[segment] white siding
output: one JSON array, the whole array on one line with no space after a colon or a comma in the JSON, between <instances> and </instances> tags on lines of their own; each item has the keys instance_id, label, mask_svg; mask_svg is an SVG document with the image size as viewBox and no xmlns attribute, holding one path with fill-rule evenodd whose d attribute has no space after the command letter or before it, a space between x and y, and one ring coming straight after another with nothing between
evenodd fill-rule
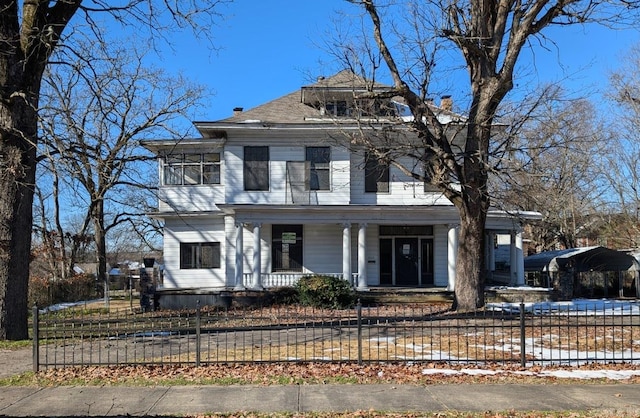
<instances>
[{"instance_id":1,"label":"white siding","mask_svg":"<svg viewBox=\"0 0 640 418\"><path fill-rule=\"evenodd\" d=\"M204 211L209 212L217 210L216 204L220 204L224 203L225 186L221 185L200 185L198 186L168 186L162 187L159 191L159 205L158 210L161 212L169 212L174 211L189 212Z\"/></svg>"},{"instance_id":2,"label":"white siding","mask_svg":"<svg viewBox=\"0 0 640 418\"><path fill-rule=\"evenodd\" d=\"M446 287L448 284L448 244L447 246L448 238L448 225L434 225L434 286Z\"/></svg>"},{"instance_id":3,"label":"white siding","mask_svg":"<svg viewBox=\"0 0 640 418\"><path fill-rule=\"evenodd\" d=\"M379 285L380 281L380 266L379 233L379 225L368 225L367 228L366 239L367 247L366 251L367 259L367 285Z\"/></svg>"},{"instance_id":4,"label":"white siding","mask_svg":"<svg viewBox=\"0 0 640 418\"><path fill-rule=\"evenodd\" d=\"M164 260L165 264L164 281L164 288L171 288L218 287L225 286L226 244L223 218L211 218L205 219L186 218L182 219L165 219L164 236ZM207 242L221 242L221 268L215 269L180 269L180 242L190 243Z\"/></svg>"},{"instance_id":5,"label":"white siding","mask_svg":"<svg viewBox=\"0 0 640 418\"><path fill-rule=\"evenodd\" d=\"M338 225L305 225L303 235L303 257L306 270L313 273L342 273L342 226Z\"/></svg>"},{"instance_id":6,"label":"white siding","mask_svg":"<svg viewBox=\"0 0 640 418\"><path fill-rule=\"evenodd\" d=\"M226 202L232 204L270 204L283 205L288 203L287 194L286 161L305 161L305 146L269 146L269 172L269 191L244 191L243 176L243 146L237 145L227 145L224 153L227 184L226 189ZM350 178L349 171L349 155L346 150L336 147L331 147L331 191L310 191L310 204L326 205L349 204L349 182Z\"/></svg>"},{"instance_id":7,"label":"white siding","mask_svg":"<svg viewBox=\"0 0 640 418\"><path fill-rule=\"evenodd\" d=\"M440 192L424 192L424 183L413 178L405 174L399 169L395 167L390 167L390 179L389 192L381 192L377 193L365 192L365 181L364 158L362 154L353 153L351 156L351 202L354 204L387 205L446 205L451 203ZM414 165L412 160L407 159L401 163L406 167L411 169Z\"/></svg>"}]
</instances>

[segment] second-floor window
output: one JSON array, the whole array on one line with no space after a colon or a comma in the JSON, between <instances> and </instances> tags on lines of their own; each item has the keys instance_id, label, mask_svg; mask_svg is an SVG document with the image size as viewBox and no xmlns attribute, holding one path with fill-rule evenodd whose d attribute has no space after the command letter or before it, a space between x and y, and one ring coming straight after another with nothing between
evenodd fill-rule
<instances>
[{"instance_id":1,"label":"second-floor window","mask_svg":"<svg viewBox=\"0 0 640 418\"><path fill-rule=\"evenodd\" d=\"M269 146L244 146L244 189L247 191L269 191Z\"/></svg>"},{"instance_id":2,"label":"second-floor window","mask_svg":"<svg viewBox=\"0 0 640 418\"><path fill-rule=\"evenodd\" d=\"M200 154L174 154L166 155L163 160L163 185L189 185L212 184L220 184L221 180L220 173L220 153L204 153Z\"/></svg>"},{"instance_id":3,"label":"second-floor window","mask_svg":"<svg viewBox=\"0 0 640 418\"><path fill-rule=\"evenodd\" d=\"M306 161L308 162L309 172L309 190L330 190L330 170L331 154L330 147L306 147Z\"/></svg>"},{"instance_id":4,"label":"second-floor window","mask_svg":"<svg viewBox=\"0 0 640 418\"><path fill-rule=\"evenodd\" d=\"M433 154L428 151L425 151L425 156L423 157L424 163L424 192L430 192L439 191L439 188L431 183L434 167L433 168L434 160Z\"/></svg>"},{"instance_id":5,"label":"second-floor window","mask_svg":"<svg viewBox=\"0 0 640 418\"><path fill-rule=\"evenodd\" d=\"M365 153L365 192L375 193L376 192L389 192L389 182L390 178L389 171L389 165L381 161L374 155L370 153Z\"/></svg>"}]
</instances>

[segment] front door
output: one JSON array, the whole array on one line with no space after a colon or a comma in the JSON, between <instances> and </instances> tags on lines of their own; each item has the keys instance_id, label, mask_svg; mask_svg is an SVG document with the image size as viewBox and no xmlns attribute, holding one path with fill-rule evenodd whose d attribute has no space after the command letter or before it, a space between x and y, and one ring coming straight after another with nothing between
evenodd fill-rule
<instances>
[{"instance_id":1,"label":"front door","mask_svg":"<svg viewBox=\"0 0 640 418\"><path fill-rule=\"evenodd\" d=\"M418 279L419 266L418 247L418 238L395 238L395 267L396 285L401 286L416 286L419 284Z\"/></svg>"}]
</instances>

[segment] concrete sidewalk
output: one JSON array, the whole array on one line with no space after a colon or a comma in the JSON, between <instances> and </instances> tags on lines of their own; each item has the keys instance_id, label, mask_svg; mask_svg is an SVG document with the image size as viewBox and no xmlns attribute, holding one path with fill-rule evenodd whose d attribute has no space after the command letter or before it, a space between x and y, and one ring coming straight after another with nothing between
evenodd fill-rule
<instances>
[{"instance_id":1,"label":"concrete sidewalk","mask_svg":"<svg viewBox=\"0 0 640 418\"><path fill-rule=\"evenodd\" d=\"M224 386L122 387L49 387L45 388L15 387L0 387L0 416L109 416L120 415L143 416L196 414L246 411L279 412L333 411L338 412L361 410L438 412L447 410L468 411L536 410L541 411L594 410L640 412L640 385L628 384L604 385L600 384L520 385L481 384L416 386L412 385L346 385Z\"/></svg>"}]
</instances>

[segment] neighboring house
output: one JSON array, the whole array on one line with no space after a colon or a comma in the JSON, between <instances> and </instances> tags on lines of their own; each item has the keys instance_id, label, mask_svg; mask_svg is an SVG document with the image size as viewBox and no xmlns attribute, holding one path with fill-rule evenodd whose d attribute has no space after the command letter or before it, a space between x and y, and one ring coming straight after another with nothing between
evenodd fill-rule
<instances>
[{"instance_id":1,"label":"neighboring house","mask_svg":"<svg viewBox=\"0 0 640 418\"><path fill-rule=\"evenodd\" d=\"M408 110L397 100L378 101L354 99L369 83L346 70L289 94L247 111L237 108L230 118L211 122L193 122L203 138L147 141L144 146L158 155L160 168L159 208L154 215L164 221L164 288L178 288L256 290L293 284L301 277L312 273L338 275L362 291L370 286L432 286L454 289L459 218L457 209L435 188L375 159L349 140L352 134L379 136L381 126L395 127L399 133L390 147L417 142L402 121ZM524 284L521 222L524 217L540 217L534 212L517 216L492 209L487 218L487 264L493 271L495 235L511 234L509 283ZM451 132L458 132L465 120L452 112L450 98L443 99L444 108L434 108L441 121L452 126ZM420 162L405 158L407 167L421 167ZM384 86L375 84L368 89L381 90Z\"/></svg>"}]
</instances>

